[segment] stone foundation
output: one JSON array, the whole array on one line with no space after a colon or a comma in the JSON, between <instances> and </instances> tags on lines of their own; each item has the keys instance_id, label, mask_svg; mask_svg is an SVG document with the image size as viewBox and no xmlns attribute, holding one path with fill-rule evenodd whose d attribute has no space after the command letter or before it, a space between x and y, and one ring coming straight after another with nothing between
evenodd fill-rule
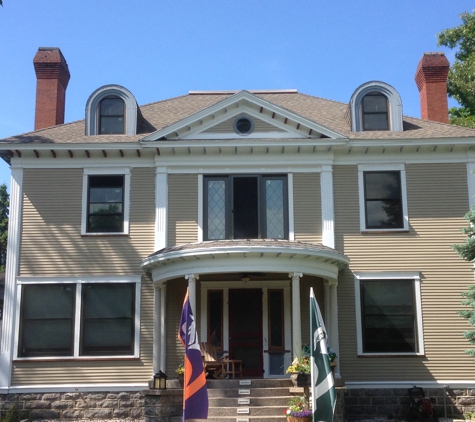
<instances>
[{"instance_id":1,"label":"stone foundation","mask_svg":"<svg viewBox=\"0 0 475 422\"><path fill-rule=\"evenodd\" d=\"M389 418L399 420L405 418L410 406L410 401L407 388L395 388L393 389L348 389L344 396L345 418L346 421L357 421L376 418ZM469 412L475 412L475 389L456 389L446 388L445 405L444 404L444 388L424 388L424 391L427 396L435 399L434 408L435 412L438 417L444 417L446 410L448 418L463 419L463 416Z\"/></svg>"},{"instance_id":2,"label":"stone foundation","mask_svg":"<svg viewBox=\"0 0 475 422\"><path fill-rule=\"evenodd\" d=\"M37 393L0 395L1 416L4 417L7 411L14 406L21 419L40 420L67 420L71 421L84 420L126 420L132 422L143 422L145 400L143 395L139 392L74 392L70 393Z\"/></svg>"}]
</instances>

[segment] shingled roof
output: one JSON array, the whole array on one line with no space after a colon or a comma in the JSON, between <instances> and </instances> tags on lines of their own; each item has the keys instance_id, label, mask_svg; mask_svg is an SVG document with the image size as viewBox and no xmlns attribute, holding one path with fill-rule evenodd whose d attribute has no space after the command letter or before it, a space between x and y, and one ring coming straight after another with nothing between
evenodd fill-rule
<instances>
[{"instance_id":1,"label":"shingled roof","mask_svg":"<svg viewBox=\"0 0 475 422\"><path fill-rule=\"evenodd\" d=\"M85 120L77 121L2 139L0 143L7 144L54 144L137 143L147 135L170 125L230 97L232 93L194 93L144 105L139 107L145 122L140 126L138 135L107 135L85 136ZM348 116L348 104L316 97L296 92L277 93L255 93L254 95L321 125L340 133L349 139L422 139L445 138L466 138L475 137L475 130L458 126L403 116L403 132L379 131L351 132Z\"/></svg>"}]
</instances>

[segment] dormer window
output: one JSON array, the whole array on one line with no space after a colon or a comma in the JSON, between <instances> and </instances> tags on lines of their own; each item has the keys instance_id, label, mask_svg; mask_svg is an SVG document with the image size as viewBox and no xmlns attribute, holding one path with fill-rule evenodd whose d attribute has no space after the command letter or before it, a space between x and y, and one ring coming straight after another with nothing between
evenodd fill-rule
<instances>
[{"instance_id":1,"label":"dormer window","mask_svg":"<svg viewBox=\"0 0 475 422\"><path fill-rule=\"evenodd\" d=\"M89 98L86 105L86 135L116 135L120 134L133 135L137 134L137 124L140 114L136 100L132 93L122 86L116 85L106 85L96 90Z\"/></svg>"},{"instance_id":2,"label":"dormer window","mask_svg":"<svg viewBox=\"0 0 475 422\"><path fill-rule=\"evenodd\" d=\"M363 130L367 131L378 130L389 130L388 115L388 101L386 96L376 91L373 91L363 97L362 106Z\"/></svg>"},{"instance_id":3,"label":"dormer window","mask_svg":"<svg viewBox=\"0 0 475 422\"><path fill-rule=\"evenodd\" d=\"M99 118L99 134L124 134L124 111L125 113L124 101L118 97L110 96L101 100L99 108L100 117Z\"/></svg>"},{"instance_id":4,"label":"dormer window","mask_svg":"<svg viewBox=\"0 0 475 422\"><path fill-rule=\"evenodd\" d=\"M351 129L353 132L372 131L403 131L402 110L402 104L401 99L397 91L391 86L383 82L376 81L372 81L362 85L355 90L350 100Z\"/></svg>"}]
</instances>

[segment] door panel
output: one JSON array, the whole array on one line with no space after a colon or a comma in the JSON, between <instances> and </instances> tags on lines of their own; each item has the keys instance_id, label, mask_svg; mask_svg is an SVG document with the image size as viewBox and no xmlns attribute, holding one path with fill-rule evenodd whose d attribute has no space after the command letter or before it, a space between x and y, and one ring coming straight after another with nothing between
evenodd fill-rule
<instances>
[{"instance_id":1,"label":"door panel","mask_svg":"<svg viewBox=\"0 0 475 422\"><path fill-rule=\"evenodd\" d=\"M262 289L229 289L229 351L231 359L243 360L243 376L250 377L259 377L263 376L263 354L262 331Z\"/></svg>"}]
</instances>

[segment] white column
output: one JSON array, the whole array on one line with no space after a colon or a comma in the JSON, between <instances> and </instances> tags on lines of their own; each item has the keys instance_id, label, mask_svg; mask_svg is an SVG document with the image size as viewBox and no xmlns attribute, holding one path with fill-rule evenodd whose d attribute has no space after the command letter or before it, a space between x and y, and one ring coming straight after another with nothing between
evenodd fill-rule
<instances>
[{"instance_id":1,"label":"white column","mask_svg":"<svg viewBox=\"0 0 475 422\"><path fill-rule=\"evenodd\" d=\"M332 248L335 248L334 221L333 185L332 170L332 166L324 165L321 172L321 196L322 218L322 245Z\"/></svg>"},{"instance_id":2,"label":"white column","mask_svg":"<svg viewBox=\"0 0 475 422\"><path fill-rule=\"evenodd\" d=\"M300 292L300 279L303 274L294 272L296 273L290 273L289 276L292 280L292 334L293 342L292 346L293 350L293 356L294 358L301 355L302 349L301 324Z\"/></svg>"},{"instance_id":3,"label":"white column","mask_svg":"<svg viewBox=\"0 0 475 422\"><path fill-rule=\"evenodd\" d=\"M167 286L164 282L160 287L161 292L160 295L161 304L160 315L160 322L161 340L160 347L161 345L160 360L160 366L163 372L166 368L166 304Z\"/></svg>"},{"instance_id":4,"label":"white column","mask_svg":"<svg viewBox=\"0 0 475 422\"><path fill-rule=\"evenodd\" d=\"M0 355L0 389L9 387L11 383L11 374L14 345L14 337L16 321L16 307L17 297L16 278L18 271L18 259L20 251L21 225L22 201L22 186L23 168L12 168L10 187L10 202L7 252L5 276L5 287L3 317L2 333Z\"/></svg>"},{"instance_id":5,"label":"white column","mask_svg":"<svg viewBox=\"0 0 475 422\"><path fill-rule=\"evenodd\" d=\"M335 353L339 356L339 338L338 315L338 310L337 287L338 283L337 280L329 279L330 305L330 316L329 320L330 324L329 331L328 336L329 334L330 345ZM335 378L341 378L340 372L340 368L338 365L335 369Z\"/></svg>"},{"instance_id":6,"label":"white column","mask_svg":"<svg viewBox=\"0 0 475 422\"><path fill-rule=\"evenodd\" d=\"M161 363L161 346L162 342L161 333L161 288L158 284L154 284L154 303L153 326L153 373L156 373L162 368Z\"/></svg>"},{"instance_id":7,"label":"white column","mask_svg":"<svg viewBox=\"0 0 475 422\"><path fill-rule=\"evenodd\" d=\"M467 176L468 192L468 196L470 210L474 205L475 207L475 197L474 199L475 193L475 163L473 162L468 162L467 165Z\"/></svg>"},{"instance_id":8,"label":"white column","mask_svg":"<svg viewBox=\"0 0 475 422\"><path fill-rule=\"evenodd\" d=\"M155 204L156 208L155 229L155 251L165 248L167 245L167 213L168 195L167 174L165 173L166 169L158 166L156 170L155 187Z\"/></svg>"},{"instance_id":9,"label":"white column","mask_svg":"<svg viewBox=\"0 0 475 422\"><path fill-rule=\"evenodd\" d=\"M199 278L199 275L195 274L187 274L189 275L185 275L185 277L188 281L188 292L190 305L194 316L195 316L195 321L197 317L196 312L196 280L200 279Z\"/></svg>"}]
</instances>

